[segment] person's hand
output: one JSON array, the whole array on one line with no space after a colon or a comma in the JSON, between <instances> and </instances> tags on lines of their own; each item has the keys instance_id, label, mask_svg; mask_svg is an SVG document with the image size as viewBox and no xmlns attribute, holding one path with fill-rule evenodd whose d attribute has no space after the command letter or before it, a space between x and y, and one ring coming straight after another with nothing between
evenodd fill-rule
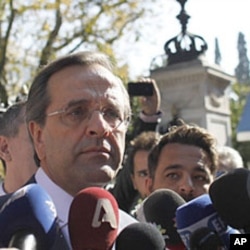
<instances>
[{"instance_id":1,"label":"person's hand","mask_svg":"<svg viewBox=\"0 0 250 250\"><path fill-rule=\"evenodd\" d=\"M151 96L146 96L140 97L140 101L141 109L145 115L150 116L150 115L154 115L158 112L160 111L161 100L160 93L159 89L156 83L156 81L150 78L144 78L140 79L138 84L143 83L153 84L153 95Z\"/></svg>"}]
</instances>

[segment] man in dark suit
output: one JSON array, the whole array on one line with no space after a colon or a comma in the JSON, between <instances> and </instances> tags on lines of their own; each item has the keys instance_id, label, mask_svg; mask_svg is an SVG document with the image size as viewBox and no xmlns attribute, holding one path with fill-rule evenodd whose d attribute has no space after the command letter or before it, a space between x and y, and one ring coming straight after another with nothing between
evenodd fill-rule
<instances>
[{"instance_id":1,"label":"man in dark suit","mask_svg":"<svg viewBox=\"0 0 250 250\"><path fill-rule=\"evenodd\" d=\"M31 182L36 182L46 190L54 202L57 212L60 231L54 249L71 249L71 245L68 230L68 214L71 203L75 195L84 188L93 186L102 187L113 179L117 170L121 165L125 144L125 137L129 122L131 113L128 94L121 80L112 73L113 68L106 56L100 53L83 52L70 55L57 59L42 69L35 78L31 86L27 102L27 123L40 166ZM134 222L133 218L120 210L119 232L126 226Z\"/></svg>"}]
</instances>

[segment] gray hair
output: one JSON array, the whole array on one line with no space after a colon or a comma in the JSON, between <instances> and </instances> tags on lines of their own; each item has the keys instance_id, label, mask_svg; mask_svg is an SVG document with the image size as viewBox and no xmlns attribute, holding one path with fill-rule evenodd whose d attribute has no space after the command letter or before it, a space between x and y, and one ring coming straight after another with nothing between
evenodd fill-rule
<instances>
[{"instance_id":1,"label":"gray hair","mask_svg":"<svg viewBox=\"0 0 250 250\"><path fill-rule=\"evenodd\" d=\"M0 115L0 136L4 136L8 138L14 138L18 135L20 126L24 124L26 116L25 117L26 111L26 101L20 101L8 107L6 111ZM1 159L3 165L4 171L6 168L6 162L2 159Z\"/></svg>"},{"instance_id":2,"label":"gray hair","mask_svg":"<svg viewBox=\"0 0 250 250\"><path fill-rule=\"evenodd\" d=\"M218 166L218 170L221 171L223 170L228 171L232 170L236 168L243 168L244 166L243 160L242 157L238 151L231 147L227 146L220 146L222 147L218 147L218 159L219 163Z\"/></svg>"},{"instance_id":3,"label":"gray hair","mask_svg":"<svg viewBox=\"0 0 250 250\"><path fill-rule=\"evenodd\" d=\"M5 113L2 115L0 123L0 135L2 135L11 138L12 138L18 135L20 124L21 126L24 122L25 124L25 115L26 103L27 102L23 101L14 104L8 107Z\"/></svg>"}]
</instances>

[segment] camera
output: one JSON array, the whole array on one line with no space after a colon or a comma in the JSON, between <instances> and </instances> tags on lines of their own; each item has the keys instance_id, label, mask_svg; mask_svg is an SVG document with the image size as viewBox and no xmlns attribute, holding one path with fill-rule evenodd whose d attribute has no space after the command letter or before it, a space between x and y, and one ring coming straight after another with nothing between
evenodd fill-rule
<instances>
[{"instance_id":1,"label":"camera","mask_svg":"<svg viewBox=\"0 0 250 250\"><path fill-rule=\"evenodd\" d=\"M129 82L128 85L128 92L130 96L152 96L153 94L153 85L152 83L136 82Z\"/></svg>"}]
</instances>

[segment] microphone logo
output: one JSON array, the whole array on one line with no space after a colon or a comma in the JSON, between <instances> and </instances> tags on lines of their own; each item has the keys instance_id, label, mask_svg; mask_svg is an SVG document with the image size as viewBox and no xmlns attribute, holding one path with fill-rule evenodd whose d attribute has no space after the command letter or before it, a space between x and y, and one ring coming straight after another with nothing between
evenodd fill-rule
<instances>
[{"instance_id":1,"label":"microphone logo","mask_svg":"<svg viewBox=\"0 0 250 250\"><path fill-rule=\"evenodd\" d=\"M47 206L48 206L50 210L56 218L57 214L57 212L54 204L51 200L47 200L46 199L45 204L47 204Z\"/></svg>"},{"instance_id":2,"label":"microphone logo","mask_svg":"<svg viewBox=\"0 0 250 250\"><path fill-rule=\"evenodd\" d=\"M92 223L92 227L94 228L98 228L99 227L105 222L109 223L111 228L116 229L118 226L115 214L115 212L111 203L109 199L103 198L99 199L98 200L96 206Z\"/></svg>"}]
</instances>

